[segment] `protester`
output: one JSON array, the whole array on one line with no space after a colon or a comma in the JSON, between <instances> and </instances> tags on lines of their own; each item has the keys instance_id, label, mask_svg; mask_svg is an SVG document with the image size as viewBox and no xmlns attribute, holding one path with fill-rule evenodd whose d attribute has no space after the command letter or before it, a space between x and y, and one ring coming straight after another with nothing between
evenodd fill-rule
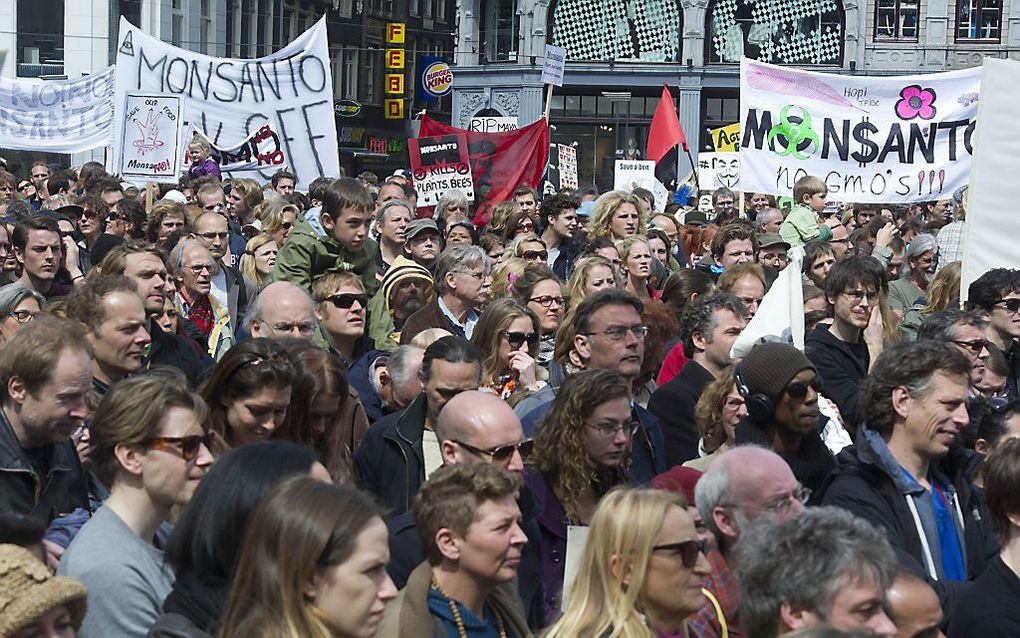
<instances>
[{"instance_id":1,"label":"protester","mask_svg":"<svg viewBox=\"0 0 1020 638\"><path fill-rule=\"evenodd\" d=\"M753 263L757 249L757 237L748 224L739 222L725 225L718 230L712 237L710 247L711 260L704 260L696 266L697 269L707 273L715 280L728 268L743 263Z\"/></svg>"},{"instance_id":2,"label":"protester","mask_svg":"<svg viewBox=\"0 0 1020 638\"><path fill-rule=\"evenodd\" d=\"M471 339L478 350L485 353L482 362L482 378L480 387L513 404L527 394L537 392L545 383L540 377L539 367L537 362L540 330L540 322L534 311L515 299L498 299L488 304L479 318Z\"/></svg>"},{"instance_id":3,"label":"protester","mask_svg":"<svg viewBox=\"0 0 1020 638\"><path fill-rule=\"evenodd\" d=\"M15 638L56 636L73 638L80 627L85 616L87 595L85 587L74 579L63 576L53 576L49 569L27 549L11 544L0 544L0 591L5 592L0 617L0 636Z\"/></svg>"},{"instance_id":4,"label":"protester","mask_svg":"<svg viewBox=\"0 0 1020 638\"><path fill-rule=\"evenodd\" d=\"M956 261L940 269L932 279L927 290L927 295L923 303L916 303L904 313L899 325L900 332L904 339L917 339L917 331L920 326L931 314L946 310L959 308L960 290L960 279L962 268L962 262ZM988 329L986 324L982 329Z\"/></svg>"},{"instance_id":5,"label":"protester","mask_svg":"<svg viewBox=\"0 0 1020 638\"><path fill-rule=\"evenodd\" d=\"M252 238L246 243L244 255L240 259L240 271L254 286L257 291L262 288L271 281L279 248L278 243L269 235L263 233Z\"/></svg>"},{"instance_id":6,"label":"protester","mask_svg":"<svg viewBox=\"0 0 1020 638\"><path fill-rule=\"evenodd\" d=\"M917 340L933 340L954 345L971 363L969 378L972 391L976 393L976 387L982 380L986 371L985 361L989 355L988 342L985 336L988 325L987 320L978 312L949 309L929 314L918 330Z\"/></svg>"},{"instance_id":7,"label":"protester","mask_svg":"<svg viewBox=\"0 0 1020 638\"><path fill-rule=\"evenodd\" d=\"M564 614L544 635L548 638L572 638L576 636L604 636L614 632L622 637L687 636L687 616L701 607L705 599L701 583L709 571L704 542L697 538L694 522L682 497L665 491L642 489L618 489L605 496L596 508L572 590L567 593Z\"/></svg>"},{"instance_id":8,"label":"protester","mask_svg":"<svg viewBox=\"0 0 1020 638\"><path fill-rule=\"evenodd\" d=\"M306 476L293 476L271 490L253 513L240 550L228 604L219 636L226 638L268 637L286 635L356 638L373 636L383 617L384 609L397 592L385 571L389 556L386 530L379 508L367 497L351 487L337 487Z\"/></svg>"},{"instance_id":9,"label":"protester","mask_svg":"<svg viewBox=\"0 0 1020 638\"><path fill-rule=\"evenodd\" d=\"M170 252L169 261L176 283L176 297L175 306L180 316L189 320L198 328L205 342L208 355L219 361L237 341L238 326L231 323L230 311L212 293L212 276L218 267L209 250L198 240L182 240Z\"/></svg>"},{"instance_id":10,"label":"protester","mask_svg":"<svg viewBox=\"0 0 1020 638\"><path fill-rule=\"evenodd\" d=\"M700 437L698 445L699 457L685 462L682 466L693 468L701 472L706 471L717 458L721 454L735 445L737 424L747 416L746 403L735 384L734 367L730 366L725 369L718 378L707 384L697 401L694 413L695 421Z\"/></svg>"},{"instance_id":11,"label":"protester","mask_svg":"<svg viewBox=\"0 0 1020 638\"><path fill-rule=\"evenodd\" d=\"M588 225L589 236L593 238L605 237L615 242L633 235L645 235L647 231L646 222L646 217L643 213L644 205L639 198L625 191L616 190L605 193L597 199L591 221Z\"/></svg>"},{"instance_id":12,"label":"protester","mask_svg":"<svg viewBox=\"0 0 1020 638\"><path fill-rule=\"evenodd\" d=\"M64 295L70 291L67 287L55 281L58 269L62 266L61 241L61 233L56 221L52 218L36 215L18 223L11 237L15 256L23 272L20 278L16 282L41 294L47 298L51 298ZM79 272L74 276L84 278L83 274Z\"/></svg>"},{"instance_id":13,"label":"protester","mask_svg":"<svg viewBox=\"0 0 1020 638\"><path fill-rule=\"evenodd\" d=\"M811 283L820 288L824 288L826 279L836 260L834 251L827 242L811 241L803 246L805 253L802 263L802 269L805 279L805 283Z\"/></svg>"},{"instance_id":14,"label":"protester","mask_svg":"<svg viewBox=\"0 0 1020 638\"><path fill-rule=\"evenodd\" d=\"M561 195L544 198L541 205L541 217L544 225L541 236L548 252L547 266L562 280L568 279L576 264L576 260L580 253L580 242L575 241L578 228L576 209L581 205L579 199Z\"/></svg>"},{"instance_id":15,"label":"protester","mask_svg":"<svg viewBox=\"0 0 1020 638\"><path fill-rule=\"evenodd\" d=\"M1020 271L1003 268L995 268L984 273L970 284L968 291L968 303L972 309L986 313L990 322L986 335L989 343L989 350L995 349L1005 357L1008 369L1007 386L1010 397L1020 397L1017 380L1020 373L1020 343L1020 317Z\"/></svg>"},{"instance_id":16,"label":"protester","mask_svg":"<svg viewBox=\"0 0 1020 638\"><path fill-rule=\"evenodd\" d=\"M537 360L547 371L555 349L556 334L564 318L567 302L560 282L552 271L544 265L527 265L520 275L516 277L508 293L518 301L524 304L538 316L540 340Z\"/></svg>"},{"instance_id":17,"label":"protester","mask_svg":"<svg viewBox=\"0 0 1020 638\"><path fill-rule=\"evenodd\" d=\"M832 236L831 226L839 222L833 217L828 218L823 222L820 216L824 210L827 202L828 188L824 181L817 177L805 174L795 182L793 190L794 207L782 223L778 232L785 241L792 247L802 246L811 240L828 241Z\"/></svg>"},{"instance_id":18,"label":"protester","mask_svg":"<svg viewBox=\"0 0 1020 638\"><path fill-rule=\"evenodd\" d=\"M404 232L405 241L403 251L404 256L410 259L422 267L431 272L435 271L436 261L443 248L440 229L434 220L426 218L413 220L406 225Z\"/></svg>"},{"instance_id":19,"label":"protester","mask_svg":"<svg viewBox=\"0 0 1020 638\"><path fill-rule=\"evenodd\" d=\"M479 246L456 246L444 252L435 264L435 283L438 297L410 316L405 322L401 332L400 343L405 344L421 331L430 328L443 328L458 336L470 338L478 319L478 313L489 295L491 261Z\"/></svg>"},{"instance_id":20,"label":"protester","mask_svg":"<svg viewBox=\"0 0 1020 638\"><path fill-rule=\"evenodd\" d=\"M377 273L380 277L384 275L396 259L404 254L405 239L405 232L410 222L414 217L414 212L408 203L400 199L387 201L378 208L375 213L376 230L378 234L379 250L376 254L376 263Z\"/></svg>"},{"instance_id":21,"label":"protester","mask_svg":"<svg viewBox=\"0 0 1020 638\"><path fill-rule=\"evenodd\" d=\"M895 638L946 638L939 627L943 624L944 616L937 596L933 589L921 578L908 571L903 570L898 573L886 593L885 612L896 626Z\"/></svg>"},{"instance_id":22,"label":"protester","mask_svg":"<svg viewBox=\"0 0 1020 638\"><path fill-rule=\"evenodd\" d=\"M457 465L441 468L423 485L414 501L414 516L429 559L411 573L405 587L387 608L379 630L379 635L397 638L421 635L423 628L461 637L498 635L513 638L530 636L521 602L512 586L527 538L519 525L521 514L515 499L521 483L518 476L488 464Z\"/></svg>"},{"instance_id":23,"label":"protester","mask_svg":"<svg viewBox=\"0 0 1020 638\"><path fill-rule=\"evenodd\" d=\"M768 285L766 273L761 265L753 263L743 263L734 265L721 274L717 282L717 291L733 294L745 306L747 321L753 319L764 297Z\"/></svg>"},{"instance_id":24,"label":"protester","mask_svg":"<svg viewBox=\"0 0 1020 638\"><path fill-rule=\"evenodd\" d=\"M191 237L201 242L208 250L214 262L215 268L210 277L210 293L216 300L219 306L226 308L229 314L231 327L235 330L243 324L250 299L254 297L257 290L252 280L246 280L239 270L231 265L227 256L229 235L227 221L222 215L215 213L204 213L193 220Z\"/></svg>"},{"instance_id":25,"label":"protester","mask_svg":"<svg viewBox=\"0 0 1020 638\"><path fill-rule=\"evenodd\" d=\"M634 294L640 299L647 302L659 296L659 291L651 289L650 282L652 257L647 237L643 235L633 235L617 242L617 249L620 254L624 281L623 289Z\"/></svg>"},{"instance_id":26,"label":"protester","mask_svg":"<svg viewBox=\"0 0 1020 638\"><path fill-rule=\"evenodd\" d=\"M405 257L399 255L392 263L383 277L378 291L364 307L368 309L369 326L368 331L375 347L385 351L393 351L401 342L402 331L407 320L424 306L433 302L435 297L435 287L432 276L428 269ZM313 285L313 296L319 298L330 286L320 282L337 276L327 274Z\"/></svg>"},{"instance_id":27,"label":"protester","mask_svg":"<svg viewBox=\"0 0 1020 638\"><path fill-rule=\"evenodd\" d=\"M275 281L265 287L255 299L247 314L245 327L251 336L257 338L261 337L272 338L291 336L301 338L311 338L318 324L316 317L314 300L305 289L286 281Z\"/></svg>"},{"instance_id":28,"label":"protester","mask_svg":"<svg viewBox=\"0 0 1020 638\"><path fill-rule=\"evenodd\" d=\"M162 611L163 601L170 592L174 577L154 543L157 530L166 521L172 507L187 505L214 459L209 449L213 439L205 427L207 408L203 399L188 389L182 375L143 375L117 383L98 406L91 429L92 461L100 481L111 489L108 498L81 528L62 557L58 573L79 579L89 590L89 603L80 637L122 637L145 635Z\"/></svg>"},{"instance_id":29,"label":"protester","mask_svg":"<svg viewBox=\"0 0 1020 638\"><path fill-rule=\"evenodd\" d=\"M30 322L41 312L45 305L45 298L41 294L30 288L17 284L10 284L0 288L0 340L0 344L4 343L19 330Z\"/></svg>"},{"instance_id":30,"label":"protester","mask_svg":"<svg viewBox=\"0 0 1020 638\"><path fill-rule=\"evenodd\" d=\"M757 260L763 267L770 268L777 272L783 270L788 263L787 254L791 247L778 233L765 233L758 236L758 247Z\"/></svg>"},{"instance_id":31,"label":"protester","mask_svg":"<svg viewBox=\"0 0 1020 638\"><path fill-rule=\"evenodd\" d=\"M569 293L568 307L575 308L586 298L599 291L607 288L620 287L619 273L610 261L598 256L581 257L576 263L567 285Z\"/></svg>"},{"instance_id":32,"label":"protester","mask_svg":"<svg viewBox=\"0 0 1020 638\"><path fill-rule=\"evenodd\" d=\"M907 272L902 278L889 282L889 306L900 315L913 306L920 299L924 299L930 280L934 274L938 259L936 255L938 249L934 236L927 234L920 234L913 238L907 249L906 256Z\"/></svg>"}]
</instances>

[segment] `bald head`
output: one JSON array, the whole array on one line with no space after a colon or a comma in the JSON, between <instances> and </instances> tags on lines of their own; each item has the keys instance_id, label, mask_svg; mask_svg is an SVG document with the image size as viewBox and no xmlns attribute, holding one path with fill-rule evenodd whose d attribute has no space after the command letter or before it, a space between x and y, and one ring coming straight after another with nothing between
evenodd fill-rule
<instances>
[{"instance_id":1,"label":"bald head","mask_svg":"<svg viewBox=\"0 0 1020 638\"><path fill-rule=\"evenodd\" d=\"M886 593L886 607L888 615L897 627L896 638L946 638L939 628L944 618L937 595L934 591L924 580L909 572L900 572Z\"/></svg>"},{"instance_id":2,"label":"bald head","mask_svg":"<svg viewBox=\"0 0 1020 638\"><path fill-rule=\"evenodd\" d=\"M265 287L259 294L249 312L250 333L254 337L266 337L271 338L288 337L311 338L316 326L313 300L305 290L289 282L273 282Z\"/></svg>"},{"instance_id":3,"label":"bald head","mask_svg":"<svg viewBox=\"0 0 1020 638\"><path fill-rule=\"evenodd\" d=\"M506 402L489 393L473 390L459 393L447 402L439 414L436 424L436 433L441 445L445 464L485 462L492 460L491 456L471 451L467 446L481 450L490 451L499 447L519 443L524 437L520 420ZM515 452L509 462L508 469L515 471L523 471L523 459Z\"/></svg>"}]
</instances>

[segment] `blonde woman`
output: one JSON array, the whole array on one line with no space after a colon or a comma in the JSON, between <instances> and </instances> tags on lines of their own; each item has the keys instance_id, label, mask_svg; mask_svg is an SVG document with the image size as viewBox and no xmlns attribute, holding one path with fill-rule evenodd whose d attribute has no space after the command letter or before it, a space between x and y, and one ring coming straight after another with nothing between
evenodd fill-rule
<instances>
[{"instance_id":1,"label":"blonde woman","mask_svg":"<svg viewBox=\"0 0 1020 638\"><path fill-rule=\"evenodd\" d=\"M261 232L268 234L275 240L278 246L282 246L300 215L300 210L298 206L281 200L276 200L266 204L259 215L261 223Z\"/></svg>"},{"instance_id":2,"label":"blonde woman","mask_svg":"<svg viewBox=\"0 0 1020 638\"><path fill-rule=\"evenodd\" d=\"M634 294L644 301L656 299L661 295L661 291L650 288L649 281L651 274L652 256L650 247L647 237L640 235L633 235L615 243L620 256L622 269L624 274L624 289Z\"/></svg>"},{"instance_id":3,"label":"blonde woman","mask_svg":"<svg viewBox=\"0 0 1020 638\"><path fill-rule=\"evenodd\" d=\"M633 235L645 235L647 231L646 216L643 211L644 204L638 197L625 191L611 191L604 194L597 199L591 221L589 225L589 234L592 238L599 237L608 237L615 242Z\"/></svg>"},{"instance_id":4,"label":"blonde woman","mask_svg":"<svg viewBox=\"0 0 1020 638\"><path fill-rule=\"evenodd\" d=\"M547 632L543 638L574 638L578 636L625 638L687 637L686 617L701 608L705 598L701 588L710 571L704 541L698 538L694 522L681 495L654 489L623 489L615 489L603 497L595 512L573 585L567 593L564 614Z\"/></svg>"},{"instance_id":5,"label":"blonde woman","mask_svg":"<svg viewBox=\"0 0 1020 638\"><path fill-rule=\"evenodd\" d=\"M596 255L581 258L576 264L567 285L569 300L568 304L569 308L575 308L587 297L603 289L622 286L617 270L609 260Z\"/></svg>"},{"instance_id":6,"label":"blonde woman","mask_svg":"<svg viewBox=\"0 0 1020 638\"><path fill-rule=\"evenodd\" d=\"M240 261L240 269L243 275L255 284L256 289L260 290L267 284L271 282L279 246L275 239L266 233L262 233L249 240L246 245L245 252Z\"/></svg>"},{"instance_id":7,"label":"blonde woman","mask_svg":"<svg viewBox=\"0 0 1020 638\"><path fill-rule=\"evenodd\" d=\"M483 353L481 389L490 391L504 400L516 395L521 396L538 391L545 385L537 361L539 354L540 323L536 314L524 304L512 298L502 298L489 303L480 316L471 337L471 341Z\"/></svg>"},{"instance_id":8,"label":"blonde woman","mask_svg":"<svg viewBox=\"0 0 1020 638\"><path fill-rule=\"evenodd\" d=\"M899 326L900 333L905 340L916 340L917 331L924 319L933 313L953 307L958 301L960 297L960 286L962 262L956 261L943 266L932 279L928 287L926 298L926 303L916 303L904 313L903 319Z\"/></svg>"},{"instance_id":9,"label":"blonde woman","mask_svg":"<svg viewBox=\"0 0 1020 638\"><path fill-rule=\"evenodd\" d=\"M495 264L492 270L492 282L490 286L490 292L492 299L513 296L517 279L521 275L528 264L522 258L514 257L507 257L502 261Z\"/></svg>"}]
</instances>

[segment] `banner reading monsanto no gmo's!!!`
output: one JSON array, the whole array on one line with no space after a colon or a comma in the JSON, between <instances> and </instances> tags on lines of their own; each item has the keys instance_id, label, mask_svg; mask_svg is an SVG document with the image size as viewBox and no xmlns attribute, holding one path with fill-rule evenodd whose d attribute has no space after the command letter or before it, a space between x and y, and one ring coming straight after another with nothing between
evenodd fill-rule
<instances>
[{"instance_id":1,"label":"banner reading monsanto no gmo's!!!","mask_svg":"<svg viewBox=\"0 0 1020 638\"><path fill-rule=\"evenodd\" d=\"M740 179L742 191L790 195L797 179L808 174L822 178L828 186L830 197L839 201L889 203L945 199L968 181L980 81L980 68L925 75L885 77L846 76L803 71L744 59L741 63L741 104Z\"/></svg>"}]
</instances>

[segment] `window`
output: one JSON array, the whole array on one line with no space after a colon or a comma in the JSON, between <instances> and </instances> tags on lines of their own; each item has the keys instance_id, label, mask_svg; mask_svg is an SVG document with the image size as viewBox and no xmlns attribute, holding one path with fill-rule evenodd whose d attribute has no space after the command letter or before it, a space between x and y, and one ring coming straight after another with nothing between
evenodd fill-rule
<instances>
[{"instance_id":1,"label":"window","mask_svg":"<svg viewBox=\"0 0 1020 638\"><path fill-rule=\"evenodd\" d=\"M876 6L875 39L908 39L916 41L918 37L918 0L878 0Z\"/></svg>"},{"instance_id":2,"label":"window","mask_svg":"<svg viewBox=\"0 0 1020 638\"><path fill-rule=\"evenodd\" d=\"M841 0L722 0L714 0L707 13L706 59L711 63L736 64L743 57L774 64L841 66L843 57L844 21L845 15Z\"/></svg>"},{"instance_id":3,"label":"window","mask_svg":"<svg viewBox=\"0 0 1020 638\"><path fill-rule=\"evenodd\" d=\"M1001 38L1001 17L1002 7L1001 0L958 0L956 40L981 40L998 42Z\"/></svg>"},{"instance_id":4,"label":"window","mask_svg":"<svg viewBox=\"0 0 1020 638\"><path fill-rule=\"evenodd\" d=\"M447 17L447 0L437 0L436 11L436 18L437 20L445 22Z\"/></svg>"},{"instance_id":5,"label":"window","mask_svg":"<svg viewBox=\"0 0 1020 638\"><path fill-rule=\"evenodd\" d=\"M349 18L353 17L353 0L339 0L338 5L338 11L341 17Z\"/></svg>"},{"instance_id":6,"label":"window","mask_svg":"<svg viewBox=\"0 0 1020 638\"><path fill-rule=\"evenodd\" d=\"M213 19L211 5L211 0L201 0L200 5L200 51L206 54L210 54L214 53L210 50L210 45L213 39Z\"/></svg>"},{"instance_id":7,"label":"window","mask_svg":"<svg viewBox=\"0 0 1020 638\"><path fill-rule=\"evenodd\" d=\"M178 47L182 47L184 42L185 20L182 5L182 0L172 0L171 5L171 43Z\"/></svg>"},{"instance_id":8,"label":"window","mask_svg":"<svg viewBox=\"0 0 1020 638\"><path fill-rule=\"evenodd\" d=\"M64 71L64 0L18 0L16 10L16 26L18 77L38 77L44 75L62 75Z\"/></svg>"},{"instance_id":9,"label":"window","mask_svg":"<svg viewBox=\"0 0 1020 638\"><path fill-rule=\"evenodd\" d=\"M340 98L345 99L358 100L358 94L359 51L353 47L348 47L342 50L342 62L341 67L342 81L338 84L341 88Z\"/></svg>"},{"instance_id":10,"label":"window","mask_svg":"<svg viewBox=\"0 0 1020 638\"><path fill-rule=\"evenodd\" d=\"M371 49L365 52L364 69L364 78L362 86L362 101L367 104L380 104L380 90L383 79L383 70L381 62L382 51L375 49Z\"/></svg>"},{"instance_id":11,"label":"window","mask_svg":"<svg viewBox=\"0 0 1020 638\"><path fill-rule=\"evenodd\" d=\"M552 43L567 49L567 60L633 61L652 62L680 62L682 32L681 27L683 12L679 0L658 0L654 2L590 0L558 0L550 14L549 32L552 36ZM737 0L722 0L732 2Z\"/></svg>"},{"instance_id":12,"label":"window","mask_svg":"<svg viewBox=\"0 0 1020 638\"><path fill-rule=\"evenodd\" d=\"M516 10L516 4L514 0L489 0L483 4L483 20L481 37L483 52L483 62L515 61L517 57L519 20ZM426 0L427 8L432 0Z\"/></svg>"},{"instance_id":13,"label":"window","mask_svg":"<svg viewBox=\"0 0 1020 638\"><path fill-rule=\"evenodd\" d=\"M413 16L420 16L421 12L421 0L409 0L409 13Z\"/></svg>"}]
</instances>

